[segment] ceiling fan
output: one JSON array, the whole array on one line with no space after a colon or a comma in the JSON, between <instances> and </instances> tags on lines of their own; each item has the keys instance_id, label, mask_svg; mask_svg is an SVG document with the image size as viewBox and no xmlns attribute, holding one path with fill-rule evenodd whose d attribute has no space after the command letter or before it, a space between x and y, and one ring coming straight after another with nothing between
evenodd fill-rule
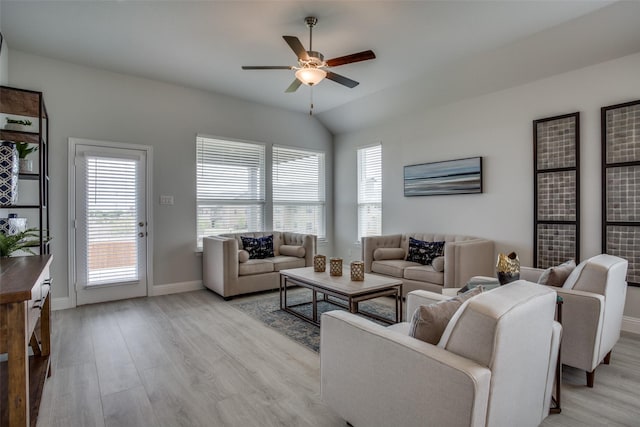
<instances>
[{"instance_id":1,"label":"ceiling fan","mask_svg":"<svg viewBox=\"0 0 640 427\"><path fill-rule=\"evenodd\" d=\"M312 30L319 20L315 17L306 17L305 22L309 29L309 50L306 50L298 38L294 36L283 36L284 39L297 56L298 60L298 66L242 66L242 70L271 70L278 69L295 70L295 79L285 91L288 93L294 92L303 84L310 86L316 85L326 78L350 88L356 87L359 82L328 70L329 68L338 66L367 60L374 59L375 55L373 51L369 50L331 59L325 61L322 53L313 50L312 43Z\"/></svg>"}]
</instances>

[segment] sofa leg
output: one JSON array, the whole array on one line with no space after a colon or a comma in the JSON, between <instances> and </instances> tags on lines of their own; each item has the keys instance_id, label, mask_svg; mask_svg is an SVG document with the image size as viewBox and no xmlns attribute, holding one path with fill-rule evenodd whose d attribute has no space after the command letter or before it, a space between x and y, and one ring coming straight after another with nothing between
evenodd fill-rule
<instances>
[{"instance_id":1,"label":"sofa leg","mask_svg":"<svg viewBox=\"0 0 640 427\"><path fill-rule=\"evenodd\" d=\"M609 365L610 363L611 355L612 351L609 351L605 357L604 358L603 362L605 365Z\"/></svg>"},{"instance_id":2,"label":"sofa leg","mask_svg":"<svg viewBox=\"0 0 640 427\"><path fill-rule=\"evenodd\" d=\"M233 299L233 296L226 296L228 297L223 297L224 301L229 301Z\"/></svg>"},{"instance_id":3,"label":"sofa leg","mask_svg":"<svg viewBox=\"0 0 640 427\"><path fill-rule=\"evenodd\" d=\"M593 388L594 386L595 368L593 371L589 372L587 370L586 375L587 381L587 385L589 388Z\"/></svg>"}]
</instances>

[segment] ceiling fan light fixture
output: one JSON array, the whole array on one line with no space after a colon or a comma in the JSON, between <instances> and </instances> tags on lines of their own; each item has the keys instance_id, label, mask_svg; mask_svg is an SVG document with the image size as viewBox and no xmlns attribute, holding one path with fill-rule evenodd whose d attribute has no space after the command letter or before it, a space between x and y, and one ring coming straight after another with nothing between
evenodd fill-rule
<instances>
[{"instance_id":1,"label":"ceiling fan light fixture","mask_svg":"<svg viewBox=\"0 0 640 427\"><path fill-rule=\"evenodd\" d=\"M308 86L314 86L320 82L326 77L327 73L325 70L318 68L300 68L295 73L296 78L304 84Z\"/></svg>"}]
</instances>

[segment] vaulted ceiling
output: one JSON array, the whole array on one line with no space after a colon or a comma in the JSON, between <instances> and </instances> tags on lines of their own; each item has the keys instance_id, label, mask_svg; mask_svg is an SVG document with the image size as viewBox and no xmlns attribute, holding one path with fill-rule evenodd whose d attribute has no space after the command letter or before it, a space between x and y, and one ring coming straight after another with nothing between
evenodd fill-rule
<instances>
[{"instance_id":1,"label":"vaulted ceiling","mask_svg":"<svg viewBox=\"0 0 640 427\"><path fill-rule=\"evenodd\" d=\"M311 95L309 87L302 87L294 94L283 93L294 77L290 70L242 71L241 65L296 65L295 56L281 36L294 34L308 47L308 30L304 23L305 16L316 16L319 21L314 30L313 47L329 58L370 49L378 55L375 60L342 66L332 70L361 82L356 88L350 89L326 80L313 89L314 114L334 133L348 131L411 109L418 105L434 105L503 88L640 51L640 2L581 1L208 1L3 1L0 5L0 28L10 48L90 66L169 82L301 112L308 112Z\"/></svg>"}]
</instances>

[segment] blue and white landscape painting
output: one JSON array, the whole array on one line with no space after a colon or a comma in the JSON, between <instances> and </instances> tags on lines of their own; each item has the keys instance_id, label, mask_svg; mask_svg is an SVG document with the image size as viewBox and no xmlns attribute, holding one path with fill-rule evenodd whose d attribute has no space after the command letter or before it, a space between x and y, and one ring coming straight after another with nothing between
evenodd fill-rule
<instances>
[{"instance_id":1,"label":"blue and white landscape painting","mask_svg":"<svg viewBox=\"0 0 640 427\"><path fill-rule=\"evenodd\" d=\"M412 196L457 194L482 193L482 157L475 157L472 158L404 166L404 196Z\"/></svg>"}]
</instances>

